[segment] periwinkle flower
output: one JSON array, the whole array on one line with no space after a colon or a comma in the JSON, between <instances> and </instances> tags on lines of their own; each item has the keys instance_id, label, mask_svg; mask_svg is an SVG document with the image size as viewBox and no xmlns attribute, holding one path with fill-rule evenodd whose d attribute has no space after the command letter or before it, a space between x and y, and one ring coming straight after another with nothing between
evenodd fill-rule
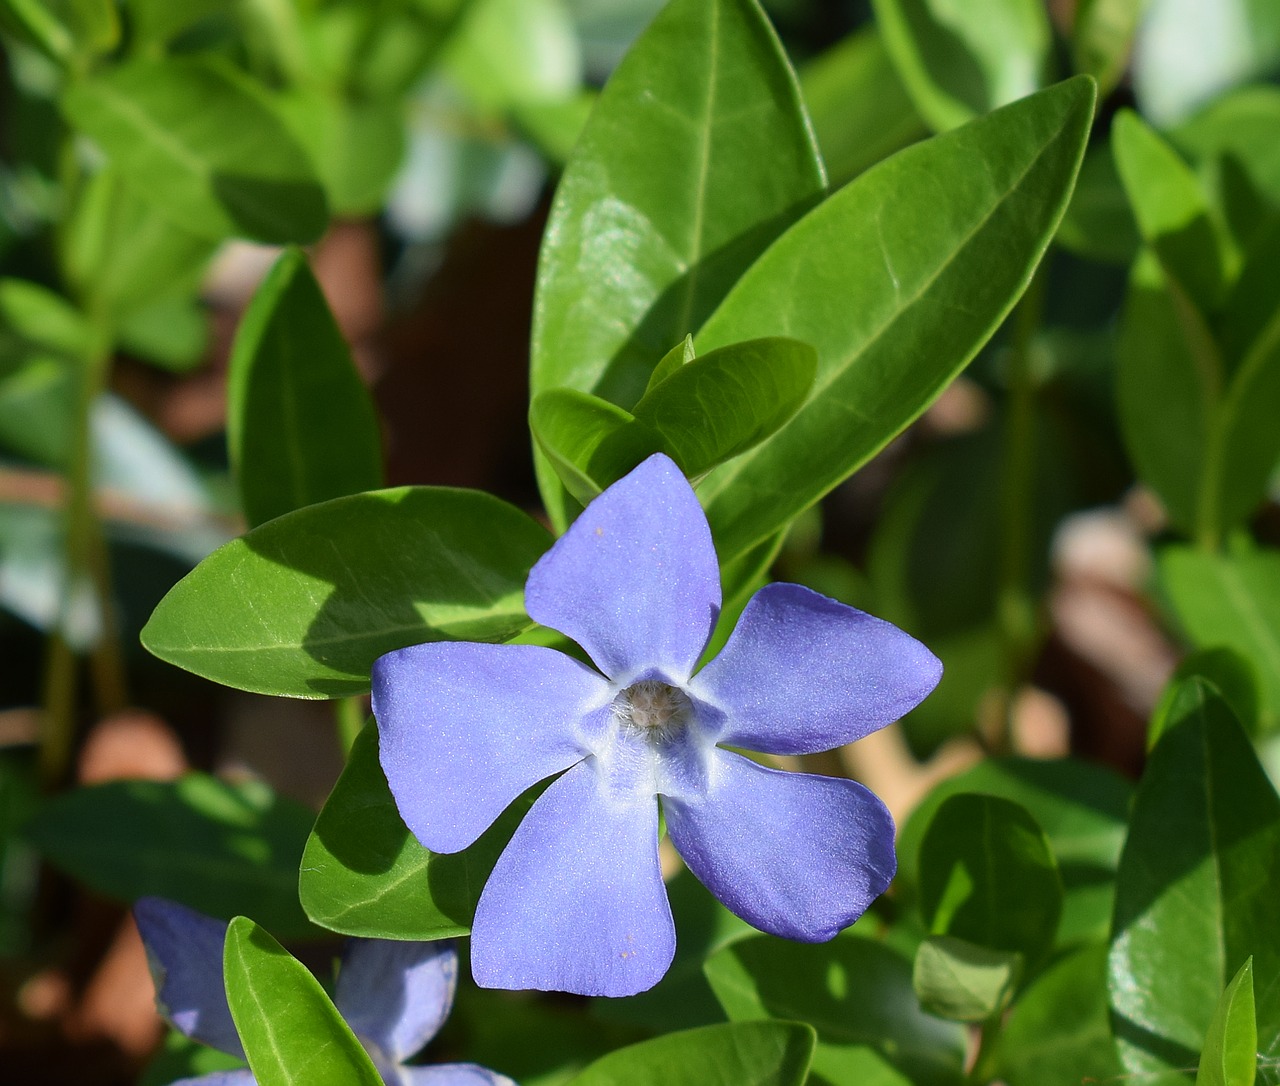
<instances>
[{"instance_id":1,"label":"periwinkle flower","mask_svg":"<svg viewBox=\"0 0 1280 1086\"><path fill-rule=\"evenodd\" d=\"M373 939L350 939L345 946L334 991L334 1003L371 1058L387 1086L515 1086L509 1078L473 1064L407 1066L403 1064L433 1038L449 1015L456 986L457 958L452 945L446 942L402 942ZM158 1011L184 1035L234 1056L245 1057L226 997L223 979L223 950L228 924L161 898L142 898L135 904L134 913L154 979ZM243 1068L183 1079L172 1086L256 1086L251 1070Z\"/></svg>"},{"instance_id":2,"label":"periwinkle flower","mask_svg":"<svg viewBox=\"0 0 1280 1086\"><path fill-rule=\"evenodd\" d=\"M719 571L707 521L689 484L672 461L658 453L601 494L535 565L525 587L529 617L575 640L600 671L545 646L436 642L397 650L378 659L373 670L373 709L379 725L381 762L402 818L425 848L447 854L468 847L518 795L537 782L561 773L536 800L501 855L479 898L472 931L472 973L481 986L548 989L619 997L648 989L664 975L675 952L674 924L658 864L660 800L671 841L693 873L734 913L766 932L802 941L825 941L860 916L896 873L892 821L881 800L855 781L768 769L728 747L786 756L829 750L880 729L919 703L939 681L941 665L925 647L892 625L794 584L774 583L754 594L720 655L694 673L721 610Z\"/></svg>"}]
</instances>

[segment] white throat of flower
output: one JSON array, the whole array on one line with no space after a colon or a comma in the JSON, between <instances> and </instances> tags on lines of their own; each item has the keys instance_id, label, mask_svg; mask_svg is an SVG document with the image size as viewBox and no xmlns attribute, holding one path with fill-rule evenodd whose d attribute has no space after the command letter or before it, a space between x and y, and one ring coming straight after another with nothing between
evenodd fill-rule
<instances>
[{"instance_id":1,"label":"white throat of flower","mask_svg":"<svg viewBox=\"0 0 1280 1086\"><path fill-rule=\"evenodd\" d=\"M692 717L693 704L683 690L657 680L642 680L623 689L613 700L612 709L624 730L653 742L668 740L683 732Z\"/></svg>"}]
</instances>

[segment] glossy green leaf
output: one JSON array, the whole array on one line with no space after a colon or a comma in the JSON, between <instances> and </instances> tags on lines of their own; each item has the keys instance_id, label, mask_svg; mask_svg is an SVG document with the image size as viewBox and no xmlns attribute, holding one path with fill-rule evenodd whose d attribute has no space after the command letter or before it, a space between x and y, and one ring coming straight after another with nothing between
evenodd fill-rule
<instances>
[{"instance_id":1,"label":"glossy green leaf","mask_svg":"<svg viewBox=\"0 0 1280 1086\"><path fill-rule=\"evenodd\" d=\"M1022 955L1017 952L991 950L952 936L936 935L923 940L917 952L913 968L913 986L924 1010L939 1017L959 1022L984 1022L1005 1010L1011 1001L1022 971Z\"/></svg>"},{"instance_id":2,"label":"glossy green leaf","mask_svg":"<svg viewBox=\"0 0 1280 1086\"><path fill-rule=\"evenodd\" d=\"M0 23L61 63L69 64L77 58L89 59L92 55L108 52L119 40L120 26L113 0L0 0Z\"/></svg>"},{"instance_id":3,"label":"glossy green leaf","mask_svg":"<svg viewBox=\"0 0 1280 1086\"><path fill-rule=\"evenodd\" d=\"M630 408L641 396L656 359L702 323L746 267L822 193L825 181L795 80L775 35L754 0L677 0L665 7L615 71L598 100L558 188L541 253L532 340L532 392L566 385ZM540 489L554 520L562 525L566 517L558 484L545 464L540 466ZM758 334L775 335L784 330L775 324Z\"/></svg>"},{"instance_id":4,"label":"glossy green leaf","mask_svg":"<svg viewBox=\"0 0 1280 1086\"><path fill-rule=\"evenodd\" d=\"M1159 555L1160 582L1181 627L1196 648L1231 647L1253 663L1260 683L1260 725L1267 732L1280 724L1280 553L1273 550L1248 550L1233 554L1209 554L1187 547L1172 546L1164 548Z\"/></svg>"},{"instance_id":5,"label":"glossy green leaf","mask_svg":"<svg viewBox=\"0 0 1280 1086\"><path fill-rule=\"evenodd\" d=\"M652 372L645 390L646 395L651 392L684 365L692 361L696 356L692 335L686 335L683 341L674 347L664 355Z\"/></svg>"},{"instance_id":6,"label":"glossy green leaf","mask_svg":"<svg viewBox=\"0 0 1280 1086\"><path fill-rule=\"evenodd\" d=\"M912 988L910 962L895 950L879 942L846 933L823 945L793 943L760 934L734 942L708 959L704 972L732 1022L772 1018L808 1021L819 1031L811 1082L836 1086L898 1086L907 1081L917 1086L953 1086L961 1082L966 1037L961 1027L923 1013Z\"/></svg>"},{"instance_id":7,"label":"glossy green leaf","mask_svg":"<svg viewBox=\"0 0 1280 1086\"><path fill-rule=\"evenodd\" d=\"M371 666L377 657L395 648L440 639L500 641L526 627L522 590L528 571L550 542L547 532L516 508L481 492L442 488L406 487L340 498L278 517L214 552L164 597L142 633L143 643L153 654L197 674L237 688L294 697L336 697L368 691Z\"/></svg>"},{"instance_id":8,"label":"glossy green leaf","mask_svg":"<svg viewBox=\"0 0 1280 1086\"><path fill-rule=\"evenodd\" d=\"M556 388L537 394L530 405L530 427L539 448L567 491L579 505L584 506L648 455L660 449L661 441L658 435L627 411L593 395L566 388Z\"/></svg>"},{"instance_id":9,"label":"glossy green leaf","mask_svg":"<svg viewBox=\"0 0 1280 1086\"><path fill-rule=\"evenodd\" d=\"M1091 75L1099 82L1100 96L1106 96L1120 82L1129 61L1132 40L1147 0L1080 0L1076 7L1072 33L1072 51L1075 71Z\"/></svg>"},{"instance_id":10,"label":"glossy green leaf","mask_svg":"<svg viewBox=\"0 0 1280 1086\"><path fill-rule=\"evenodd\" d=\"M1001 1030L995 1077L1009 1086L1080 1086L1084 1083L1127 1083L1112 1037L1106 997L1106 945L1089 944L1054 962L1020 994Z\"/></svg>"},{"instance_id":11,"label":"glossy green leaf","mask_svg":"<svg viewBox=\"0 0 1280 1086\"><path fill-rule=\"evenodd\" d=\"M946 798L937 809L921 840L919 856L920 904L924 920L931 933L955 936L989 949L1022 953L1033 967L1053 945L1062 908L1063 886L1049 842L1034 818L1018 803L995 796L959 793Z\"/></svg>"},{"instance_id":12,"label":"glossy green leaf","mask_svg":"<svg viewBox=\"0 0 1280 1086\"><path fill-rule=\"evenodd\" d=\"M894 152L930 134L898 75L877 27L868 24L802 66L799 73L803 96L833 187L841 185Z\"/></svg>"},{"instance_id":13,"label":"glossy green leaf","mask_svg":"<svg viewBox=\"0 0 1280 1086\"><path fill-rule=\"evenodd\" d=\"M133 189L190 232L217 239L236 235L267 243L314 241L327 223L327 205L308 158L248 78L223 65L204 59L136 60L72 84L61 105L74 126L100 144L114 167Z\"/></svg>"},{"instance_id":14,"label":"glossy green leaf","mask_svg":"<svg viewBox=\"0 0 1280 1086\"><path fill-rule=\"evenodd\" d=\"M298 891L304 911L319 925L344 934L380 938L430 940L468 934L479 895L495 862L532 802L532 795L516 801L474 845L456 854L433 854L419 844L402 822L378 760L377 727L371 720L352 746L346 766L315 823L303 854Z\"/></svg>"},{"instance_id":15,"label":"glossy green leaf","mask_svg":"<svg viewBox=\"0 0 1280 1086\"><path fill-rule=\"evenodd\" d=\"M261 1086L382 1086L382 1077L315 977L258 924L241 915L229 923L224 950L224 978L229 1006L255 1080Z\"/></svg>"},{"instance_id":16,"label":"glossy green leaf","mask_svg":"<svg viewBox=\"0 0 1280 1086\"><path fill-rule=\"evenodd\" d=\"M1248 958L1226 988L1214 1012L1205 1040L1196 1076L1196 1086L1254 1086L1257 1068L1257 1029L1252 968L1252 958Z\"/></svg>"},{"instance_id":17,"label":"glossy green leaf","mask_svg":"<svg viewBox=\"0 0 1280 1086\"><path fill-rule=\"evenodd\" d=\"M73 790L47 802L27 826L26 835L54 865L106 896L131 901L148 894L173 899L204 913L225 918L240 912L252 912L287 936L315 934L297 903L296 870L313 817L304 806L277 796L261 782L230 784L193 772L173 782L138 780L112 782Z\"/></svg>"},{"instance_id":18,"label":"glossy green leaf","mask_svg":"<svg viewBox=\"0 0 1280 1086\"><path fill-rule=\"evenodd\" d=\"M1063 914L1058 933L1059 946L1087 939L1104 939L1109 931L1112 909L1114 876L1127 830L1127 819L1132 790L1126 781L1110 769L1075 759L1043 760L1006 758L988 759L934 787L902 826L898 841L900 891L912 894L920 879L920 842L944 800L959 793L981 793L1011 799L1027 809L1045 832L1057 861L1065 892Z\"/></svg>"},{"instance_id":19,"label":"glossy green leaf","mask_svg":"<svg viewBox=\"0 0 1280 1086\"><path fill-rule=\"evenodd\" d=\"M1129 198L1143 239L1152 247L1168 274L1186 289L1191 299L1203 315L1214 312L1223 300L1229 279L1235 270L1222 229L1197 178L1172 147L1132 110L1123 110L1113 122L1111 139L1118 172Z\"/></svg>"},{"instance_id":20,"label":"glossy green leaf","mask_svg":"<svg viewBox=\"0 0 1280 1086\"><path fill-rule=\"evenodd\" d=\"M232 350L229 375L228 444L246 517L251 527L305 506L379 487L383 481L380 429L372 399L357 371L347 345L301 250L284 252L260 286L241 321Z\"/></svg>"},{"instance_id":21,"label":"glossy green leaf","mask_svg":"<svg viewBox=\"0 0 1280 1086\"><path fill-rule=\"evenodd\" d=\"M1193 1067L1223 990L1250 954L1260 983L1257 990L1258 1051L1265 1058L1280 1054L1280 945L1280 870L1274 861L1280 847L1280 802L1246 736L1217 692L1194 677L1182 685L1170 722L1152 753L1137 792L1130 829L1119 869L1108 982L1116 1038L1126 1069L1159 1086L1186 1081L1177 1071ZM1274 1065L1260 1076L1264 1083L1276 1083L1280 1065Z\"/></svg>"},{"instance_id":22,"label":"glossy green leaf","mask_svg":"<svg viewBox=\"0 0 1280 1086\"><path fill-rule=\"evenodd\" d=\"M659 1081L665 1086L800 1086L805 1083L814 1047L814 1030L801 1022L752 1022L710 1026L670 1034L621 1049L597 1060L570 1081L573 1086L646 1086Z\"/></svg>"},{"instance_id":23,"label":"glossy green leaf","mask_svg":"<svg viewBox=\"0 0 1280 1086\"><path fill-rule=\"evenodd\" d=\"M695 339L699 353L756 336L783 334L816 346L819 360L813 392L794 419L767 441L711 473L699 488L724 562L780 529L869 459L927 407L984 343L1020 295L1062 215L1078 167L1093 108L1093 82L1082 78L1056 86L951 133L908 148L854 180L795 225L744 275Z\"/></svg>"},{"instance_id":24,"label":"glossy green leaf","mask_svg":"<svg viewBox=\"0 0 1280 1086\"><path fill-rule=\"evenodd\" d=\"M1257 670L1248 657L1236 650L1225 646L1197 650L1185 658L1176 668L1152 714L1147 736L1148 750L1152 749L1166 728L1177 719L1177 711L1182 683L1193 677L1197 677L1214 687L1227 703L1233 714L1252 739L1259 732L1259 687Z\"/></svg>"},{"instance_id":25,"label":"glossy green leaf","mask_svg":"<svg viewBox=\"0 0 1280 1086\"><path fill-rule=\"evenodd\" d=\"M1174 523L1188 535L1199 526L1216 522L1211 494L1206 492L1211 448L1216 434L1216 410L1223 380L1221 357L1203 317L1183 290L1165 276L1153 255L1145 251L1135 264L1130 277L1117 353L1116 397L1123 438L1140 478L1157 492Z\"/></svg>"},{"instance_id":26,"label":"glossy green leaf","mask_svg":"<svg viewBox=\"0 0 1280 1086\"><path fill-rule=\"evenodd\" d=\"M1051 56L1052 31L1044 5L1033 0L986 0L961 6L938 0L873 0L872 6L885 43L919 111L937 131L949 129L1034 92L1044 84Z\"/></svg>"}]
</instances>

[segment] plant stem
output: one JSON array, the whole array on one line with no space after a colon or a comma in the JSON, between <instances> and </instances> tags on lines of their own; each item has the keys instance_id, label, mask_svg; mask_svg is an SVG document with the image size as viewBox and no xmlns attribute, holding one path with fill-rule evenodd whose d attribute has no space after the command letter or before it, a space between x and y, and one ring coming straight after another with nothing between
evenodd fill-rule
<instances>
[{"instance_id":1,"label":"plant stem","mask_svg":"<svg viewBox=\"0 0 1280 1086\"><path fill-rule=\"evenodd\" d=\"M1044 311L1047 279L1043 263L1037 270L1014 314L1007 378L1009 392L1005 431L1004 468L1000 514L1000 550L997 601L997 620L1004 652L1005 676L999 694L994 733L990 738L994 752L1003 753L1011 748L1013 696L1026 675L1037 630L1036 605L1029 588L1032 507L1035 474L1034 385L1031 369L1031 345Z\"/></svg>"},{"instance_id":2,"label":"plant stem","mask_svg":"<svg viewBox=\"0 0 1280 1086\"><path fill-rule=\"evenodd\" d=\"M1002 1023L1002 1016L998 1014L980 1026L979 1046L972 1065L966 1077L967 1086L985 1086L993 1080L995 1073L995 1060Z\"/></svg>"},{"instance_id":3,"label":"plant stem","mask_svg":"<svg viewBox=\"0 0 1280 1086\"><path fill-rule=\"evenodd\" d=\"M339 699L335 703L335 711L339 740L344 754L349 753L354 742L366 723L368 712L364 697L358 696L351 696Z\"/></svg>"}]
</instances>

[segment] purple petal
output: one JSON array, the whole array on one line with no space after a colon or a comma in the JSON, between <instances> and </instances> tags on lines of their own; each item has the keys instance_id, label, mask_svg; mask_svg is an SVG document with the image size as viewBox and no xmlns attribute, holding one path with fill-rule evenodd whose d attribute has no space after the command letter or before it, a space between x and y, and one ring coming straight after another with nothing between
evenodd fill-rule
<instances>
[{"instance_id":1,"label":"purple petal","mask_svg":"<svg viewBox=\"0 0 1280 1086\"><path fill-rule=\"evenodd\" d=\"M625 683L653 671L678 684L688 678L713 630L721 603L718 565L705 515L687 481L671 459L657 453L601 494L535 565L526 583L525 606L531 618L574 639L608 676Z\"/></svg>"},{"instance_id":2,"label":"purple petal","mask_svg":"<svg viewBox=\"0 0 1280 1086\"><path fill-rule=\"evenodd\" d=\"M395 1086L517 1086L510 1078L474 1064L446 1064L442 1065L396 1068L401 1082Z\"/></svg>"},{"instance_id":3,"label":"purple petal","mask_svg":"<svg viewBox=\"0 0 1280 1086\"><path fill-rule=\"evenodd\" d=\"M585 755L579 727L586 713L610 700L607 682L585 665L553 650L537 646L436 642L387 653L375 662L372 679L373 710L378 722L380 760L403 820L423 845L434 852L451 853L469 846L519 794L535 783L574 764Z\"/></svg>"},{"instance_id":4,"label":"purple petal","mask_svg":"<svg viewBox=\"0 0 1280 1086\"><path fill-rule=\"evenodd\" d=\"M862 737L898 719L928 696L941 677L941 663L924 645L891 624L798 585L777 582L761 589L749 602L723 650L689 684L690 692L720 709L727 720L717 741L767 753L798 754L829 750Z\"/></svg>"},{"instance_id":5,"label":"purple petal","mask_svg":"<svg viewBox=\"0 0 1280 1086\"><path fill-rule=\"evenodd\" d=\"M606 789L594 757L569 770L536 801L498 861L479 900L472 931L472 974L482 987L557 990L589 995L625 996L649 989L666 973L675 949L674 925L658 865L658 817L655 797L638 789L628 795Z\"/></svg>"},{"instance_id":6,"label":"purple petal","mask_svg":"<svg viewBox=\"0 0 1280 1086\"><path fill-rule=\"evenodd\" d=\"M891 883L896 867L893 820L880 800L864 786L850 780L770 770L736 754L720 750L713 753L712 787L704 801L663 799L670 838L692 871L729 909L762 931L803 942L827 941L858 918Z\"/></svg>"},{"instance_id":7,"label":"purple petal","mask_svg":"<svg viewBox=\"0 0 1280 1086\"><path fill-rule=\"evenodd\" d=\"M437 1033L451 1010L456 985L457 959L453 945L447 942L417 942L374 939L351 939L346 946L335 989L335 1005L354 1032L394 1063L415 1055Z\"/></svg>"},{"instance_id":8,"label":"purple petal","mask_svg":"<svg viewBox=\"0 0 1280 1086\"><path fill-rule=\"evenodd\" d=\"M206 1074L177 1080L169 1086L256 1086L256 1081L250 1069L245 1068L206 1073Z\"/></svg>"},{"instance_id":9,"label":"purple petal","mask_svg":"<svg viewBox=\"0 0 1280 1086\"><path fill-rule=\"evenodd\" d=\"M223 981L223 950L228 923L208 917L175 902L153 897L143 897L134 904L133 914L145 948L155 987L157 1010L186 1036L243 1059L244 1052L229 1009Z\"/></svg>"}]
</instances>

